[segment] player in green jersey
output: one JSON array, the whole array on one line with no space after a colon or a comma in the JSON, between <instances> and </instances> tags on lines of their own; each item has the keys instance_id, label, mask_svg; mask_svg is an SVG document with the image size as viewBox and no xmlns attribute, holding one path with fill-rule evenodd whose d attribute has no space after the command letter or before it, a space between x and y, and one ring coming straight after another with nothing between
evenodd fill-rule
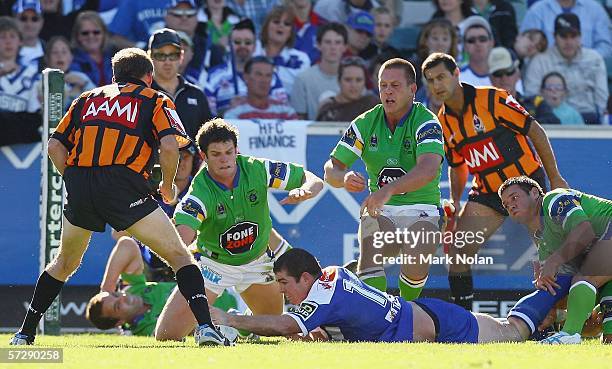
<instances>
[{"instance_id":1,"label":"player in green jersey","mask_svg":"<svg viewBox=\"0 0 612 369\"><path fill-rule=\"evenodd\" d=\"M369 194L362 205L359 229L360 251L358 266L358 276L366 283L381 290L386 290L387 282L384 270L384 257L401 254L400 262L402 266L399 282L401 296L408 301L418 297L427 280L429 268L427 257L435 252L435 237L418 237L440 231L443 219L440 207L440 171L444 153L441 127L436 116L421 103L412 101L416 92L415 71L411 63L403 59L396 58L387 61L380 67L379 78L380 104L356 118L346 131L325 165L325 180L334 187L343 187L352 192L360 192L366 189L366 179L362 174L348 169L357 159L361 159L367 169Z\"/></svg>"},{"instance_id":2,"label":"player in green jersey","mask_svg":"<svg viewBox=\"0 0 612 369\"><path fill-rule=\"evenodd\" d=\"M525 225L533 236L538 250L539 261L541 265L536 281L536 286L553 292L557 287L556 276L559 271L569 267L578 270L572 281L567 304L568 315L562 331L546 339L542 343L555 344L580 343L580 331L596 303L597 289L612 279L612 236L612 201L570 189L556 189L545 194L536 181L524 176L507 179L497 191L504 207L515 221ZM612 299L603 299L600 305L604 318L604 333L612 334Z\"/></svg>"},{"instance_id":3,"label":"player in green jersey","mask_svg":"<svg viewBox=\"0 0 612 369\"><path fill-rule=\"evenodd\" d=\"M214 119L204 124L198 131L197 140L206 164L195 177L188 193L177 206L174 217L178 232L187 245L194 242L192 247L204 276L209 303L214 303L216 297L226 288L235 287L253 314L281 314L283 310L283 298L272 271L274 256L282 254L285 250L278 250L278 239L272 244L270 236L272 225L268 203L268 188L287 190L289 194L280 204L295 204L315 196L323 189L323 181L300 165L256 158L237 154L238 129L221 119ZM175 289L158 322L155 337L160 340L180 340L193 329L195 321L184 298Z\"/></svg>"}]
</instances>

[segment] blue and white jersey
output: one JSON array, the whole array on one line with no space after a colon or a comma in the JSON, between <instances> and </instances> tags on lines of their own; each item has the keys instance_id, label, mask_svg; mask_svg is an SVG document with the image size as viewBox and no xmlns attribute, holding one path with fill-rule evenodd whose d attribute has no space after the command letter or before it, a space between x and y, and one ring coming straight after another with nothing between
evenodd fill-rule
<instances>
[{"instance_id":1,"label":"blue and white jersey","mask_svg":"<svg viewBox=\"0 0 612 369\"><path fill-rule=\"evenodd\" d=\"M207 97L210 109L213 114L219 114L229 109L231 101L234 97L247 95L247 88L241 72L234 71L231 62L226 62L215 67L209 72L204 91ZM284 103L288 103L288 97L287 92L283 86L277 73L274 73L269 94L269 97L276 101Z\"/></svg>"},{"instance_id":2,"label":"blue and white jersey","mask_svg":"<svg viewBox=\"0 0 612 369\"><path fill-rule=\"evenodd\" d=\"M38 111L41 106L38 99L36 86L40 76L36 65L30 64L27 65L18 65L17 69L11 73L0 77L0 111L11 112L28 112L32 113Z\"/></svg>"},{"instance_id":3,"label":"blue and white jersey","mask_svg":"<svg viewBox=\"0 0 612 369\"><path fill-rule=\"evenodd\" d=\"M313 284L307 297L299 306L299 311L285 313L297 322L304 335L316 328L328 326L338 327L347 341L393 342L412 341L413 335L413 327L412 306L403 299L386 294L363 283L352 273L344 268L332 266L324 269L321 277Z\"/></svg>"},{"instance_id":4,"label":"blue and white jersey","mask_svg":"<svg viewBox=\"0 0 612 369\"><path fill-rule=\"evenodd\" d=\"M145 48L151 34L165 26L164 16L165 16L167 7L171 4L171 0L125 0L120 2L115 16L108 27L110 32L123 36Z\"/></svg>"},{"instance_id":5,"label":"blue and white jersey","mask_svg":"<svg viewBox=\"0 0 612 369\"><path fill-rule=\"evenodd\" d=\"M277 56L272 59L276 68L276 72L280 78L282 84L286 91L292 91L294 81L297 75L301 73L311 65L310 58L305 52L292 48L284 47ZM265 49L258 44L254 56L265 56Z\"/></svg>"}]
</instances>

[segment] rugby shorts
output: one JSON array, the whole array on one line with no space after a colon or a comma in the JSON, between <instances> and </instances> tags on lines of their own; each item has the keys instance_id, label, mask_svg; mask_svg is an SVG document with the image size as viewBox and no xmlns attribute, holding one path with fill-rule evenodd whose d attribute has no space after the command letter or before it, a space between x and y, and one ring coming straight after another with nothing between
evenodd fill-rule
<instances>
[{"instance_id":1,"label":"rugby shorts","mask_svg":"<svg viewBox=\"0 0 612 369\"><path fill-rule=\"evenodd\" d=\"M436 335L435 342L448 343L477 343L479 331L477 319L472 313L457 305L437 299L431 298L420 298L412 301L414 303L420 307L430 316L434 323Z\"/></svg>"}]
</instances>

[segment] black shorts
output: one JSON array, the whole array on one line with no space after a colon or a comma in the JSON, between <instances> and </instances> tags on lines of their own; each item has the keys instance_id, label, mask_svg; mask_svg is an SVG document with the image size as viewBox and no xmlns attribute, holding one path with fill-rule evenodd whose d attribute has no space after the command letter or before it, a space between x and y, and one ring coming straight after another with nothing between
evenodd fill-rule
<instances>
[{"instance_id":1,"label":"black shorts","mask_svg":"<svg viewBox=\"0 0 612 369\"><path fill-rule=\"evenodd\" d=\"M123 166L87 167L71 167L66 168L63 176L66 187L67 195L64 207L64 214L69 222L74 225L91 231L104 232L107 223L119 231L126 229L158 208L158 204L152 197L150 193L150 187L143 176Z\"/></svg>"},{"instance_id":2,"label":"black shorts","mask_svg":"<svg viewBox=\"0 0 612 369\"><path fill-rule=\"evenodd\" d=\"M487 193L485 194L477 192L475 189L472 189L469 194L468 201L472 201L486 206L496 211L502 215L507 216L509 215L502 205L501 200L497 193ZM536 181L542 188L544 192L547 192L546 178L544 170L541 167L532 174L528 176Z\"/></svg>"}]
</instances>

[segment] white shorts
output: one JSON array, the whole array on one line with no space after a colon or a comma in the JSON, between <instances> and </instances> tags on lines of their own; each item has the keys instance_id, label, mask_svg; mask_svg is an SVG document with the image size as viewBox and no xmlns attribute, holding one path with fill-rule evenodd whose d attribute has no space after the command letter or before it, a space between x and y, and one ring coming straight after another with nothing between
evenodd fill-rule
<instances>
[{"instance_id":1,"label":"white shorts","mask_svg":"<svg viewBox=\"0 0 612 369\"><path fill-rule=\"evenodd\" d=\"M275 277L273 271L273 265L276 257L282 255L288 248L286 243L282 243L277 250L277 256L268 251L256 259L246 264L237 266L220 263L202 255L197 262L203 275L206 288L219 296L226 288L234 287L237 292L241 293L254 284L270 284L275 282Z\"/></svg>"}]
</instances>

